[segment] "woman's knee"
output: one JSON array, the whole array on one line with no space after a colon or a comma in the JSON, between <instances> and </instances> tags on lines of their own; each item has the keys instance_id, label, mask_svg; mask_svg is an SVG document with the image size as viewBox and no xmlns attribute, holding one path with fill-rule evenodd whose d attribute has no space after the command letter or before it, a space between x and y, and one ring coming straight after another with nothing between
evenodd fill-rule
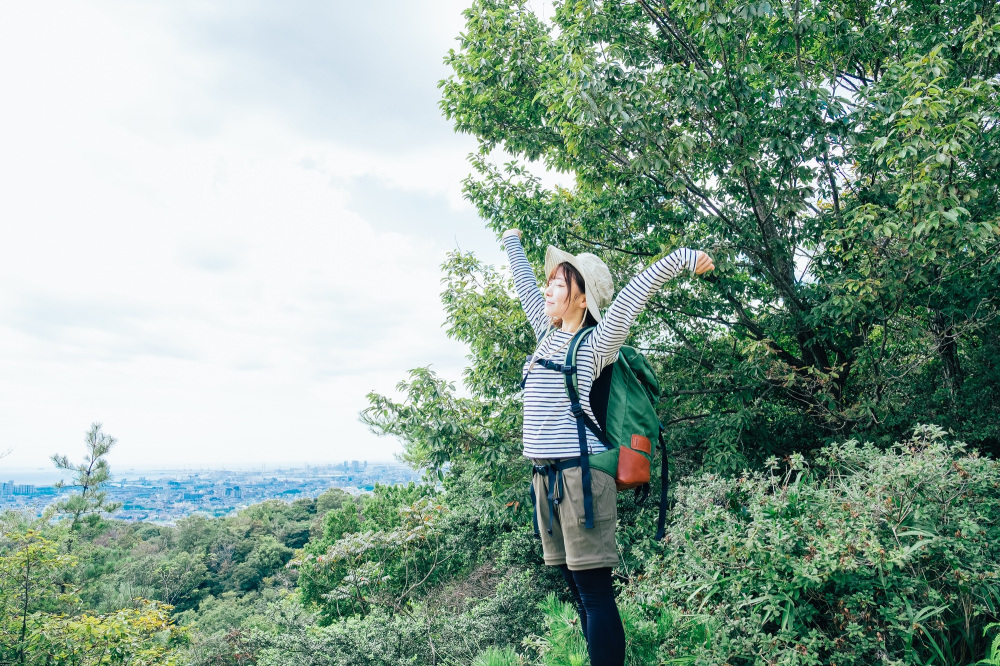
<instances>
[{"instance_id":1,"label":"woman's knee","mask_svg":"<svg viewBox=\"0 0 1000 666\"><path fill-rule=\"evenodd\" d=\"M609 566L591 569L581 570L571 572L575 583L586 604L588 597L594 602L609 601L614 602L614 588L612 580L612 570Z\"/></svg>"}]
</instances>

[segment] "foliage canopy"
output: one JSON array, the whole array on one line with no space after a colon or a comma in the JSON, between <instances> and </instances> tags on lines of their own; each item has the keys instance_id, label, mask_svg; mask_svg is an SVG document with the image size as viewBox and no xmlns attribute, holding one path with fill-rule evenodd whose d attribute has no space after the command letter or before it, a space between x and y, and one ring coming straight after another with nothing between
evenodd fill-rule
<instances>
[{"instance_id":1,"label":"foliage canopy","mask_svg":"<svg viewBox=\"0 0 1000 666\"><path fill-rule=\"evenodd\" d=\"M442 83L442 109L460 131L476 136L480 150L470 158L477 174L466 181L466 194L495 231L523 228L529 256L539 264L546 244L602 253L620 284L657 255L681 245L704 249L717 258L714 281L679 284L654 298L635 330L635 340L657 357L669 394L662 404L664 421L683 418L671 432L676 448L698 448L703 463L730 470L793 450L808 449L850 432L865 432L889 444L918 420L936 420L978 445L996 447L1000 430L987 411L998 380L998 213L1000 26L992 2L678 1L620 0L557 2L550 22L544 22L523 3L478 0L466 12L467 28L446 60L455 73ZM499 337L482 325L487 320L509 330L506 305L493 310L451 310L452 332L473 346L473 380L500 368L479 350ZM531 160L576 176L572 189L547 189L526 167ZM458 259L449 265L451 281L468 281L473 273ZM488 157L498 149L518 158L499 168ZM528 348L521 332L505 339Z\"/></svg>"}]
</instances>

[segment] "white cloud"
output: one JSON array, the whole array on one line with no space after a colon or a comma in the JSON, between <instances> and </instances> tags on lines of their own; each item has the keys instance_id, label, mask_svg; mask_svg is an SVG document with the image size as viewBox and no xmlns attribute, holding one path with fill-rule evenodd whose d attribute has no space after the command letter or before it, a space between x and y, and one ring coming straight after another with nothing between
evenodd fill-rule
<instances>
[{"instance_id":1,"label":"white cloud","mask_svg":"<svg viewBox=\"0 0 1000 666\"><path fill-rule=\"evenodd\" d=\"M465 351L443 335L438 267L448 246L440 238L460 235L463 245L492 248L492 237L480 228L382 229L358 213L351 183L366 176L390 190L439 201L469 221L472 214L459 193L470 143L454 139L367 148L349 129L306 124L293 106L322 94L238 104L224 80L243 59L181 30L205 19L195 4L63 3L56 7L26 4L10 6L0 30L0 88L9 102L0 112L0 219L4 219L0 263L0 449L15 448L2 466L41 465L52 452L79 454L81 437L91 421L100 420L121 442L113 460L122 465L182 462L186 464L387 457L398 445L372 437L356 420L367 390L389 391L410 367L432 363L457 379ZM443 53L452 44L439 29L422 53ZM239 5L221 4L214 10L220 26ZM436 9L454 23L458 8ZM256 60L268 61L265 39ZM438 71L435 62L411 75Z\"/></svg>"}]
</instances>

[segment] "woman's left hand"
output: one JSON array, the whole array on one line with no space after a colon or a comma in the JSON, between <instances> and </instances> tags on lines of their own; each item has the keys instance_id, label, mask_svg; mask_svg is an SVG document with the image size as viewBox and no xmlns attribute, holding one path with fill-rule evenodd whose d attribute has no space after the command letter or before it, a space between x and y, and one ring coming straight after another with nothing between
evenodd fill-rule
<instances>
[{"instance_id":1,"label":"woman's left hand","mask_svg":"<svg viewBox=\"0 0 1000 666\"><path fill-rule=\"evenodd\" d=\"M712 258L704 252L698 250L695 272L698 276L712 270L715 268Z\"/></svg>"}]
</instances>

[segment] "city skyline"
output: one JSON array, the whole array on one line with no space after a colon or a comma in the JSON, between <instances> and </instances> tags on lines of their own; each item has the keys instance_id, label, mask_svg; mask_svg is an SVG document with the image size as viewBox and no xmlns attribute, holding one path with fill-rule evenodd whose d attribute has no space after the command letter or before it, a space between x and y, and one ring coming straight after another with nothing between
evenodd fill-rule
<instances>
[{"instance_id":1,"label":"city skyline","mask_svg":"<svg viewBox=\"0 0 1000 666\"><path fill-rule=\"evenodd\" d=\"M329 464L275 469L151 470L131 470L132 474L122 473L102 485L109 501L121 504L109 517L121 520L171 524L182 518L198 513L213 517L221 517L266 500L293 501L304 498L314 498L334 488L353 494L370 492L376 484L391 485L421 481L421 474L401 462L378 462L359 460L347 460ZM0 478L0 511L11 509L40 516L46 508L61 498L79 491L72 486L56 487L52 483L35 484Z\"/></svg>"},{"instance_id":2,"label":"city skyline","mask_svg":"<svg viewBox=\"0 0 1000 666\"><path fill-rule=\"evenodd\" d=\"M304 469L349 463L354 459L330 460L285 460L252 462L248 461L240 462L186 465L164 465L160 464L132 465L125 467L116 467L111 458L111 475L113 479L136 473L160 474L186 472L249 471L281 471L291 469ZM0 466L0 482L10 481L10 477L19 480L31 477L45 479L68 479L71 473L57 468L49 461L49 465L21 466ZM357 461L371 464L406 464L393 457L361 459Z\"/></svg>"}]
</instances>

